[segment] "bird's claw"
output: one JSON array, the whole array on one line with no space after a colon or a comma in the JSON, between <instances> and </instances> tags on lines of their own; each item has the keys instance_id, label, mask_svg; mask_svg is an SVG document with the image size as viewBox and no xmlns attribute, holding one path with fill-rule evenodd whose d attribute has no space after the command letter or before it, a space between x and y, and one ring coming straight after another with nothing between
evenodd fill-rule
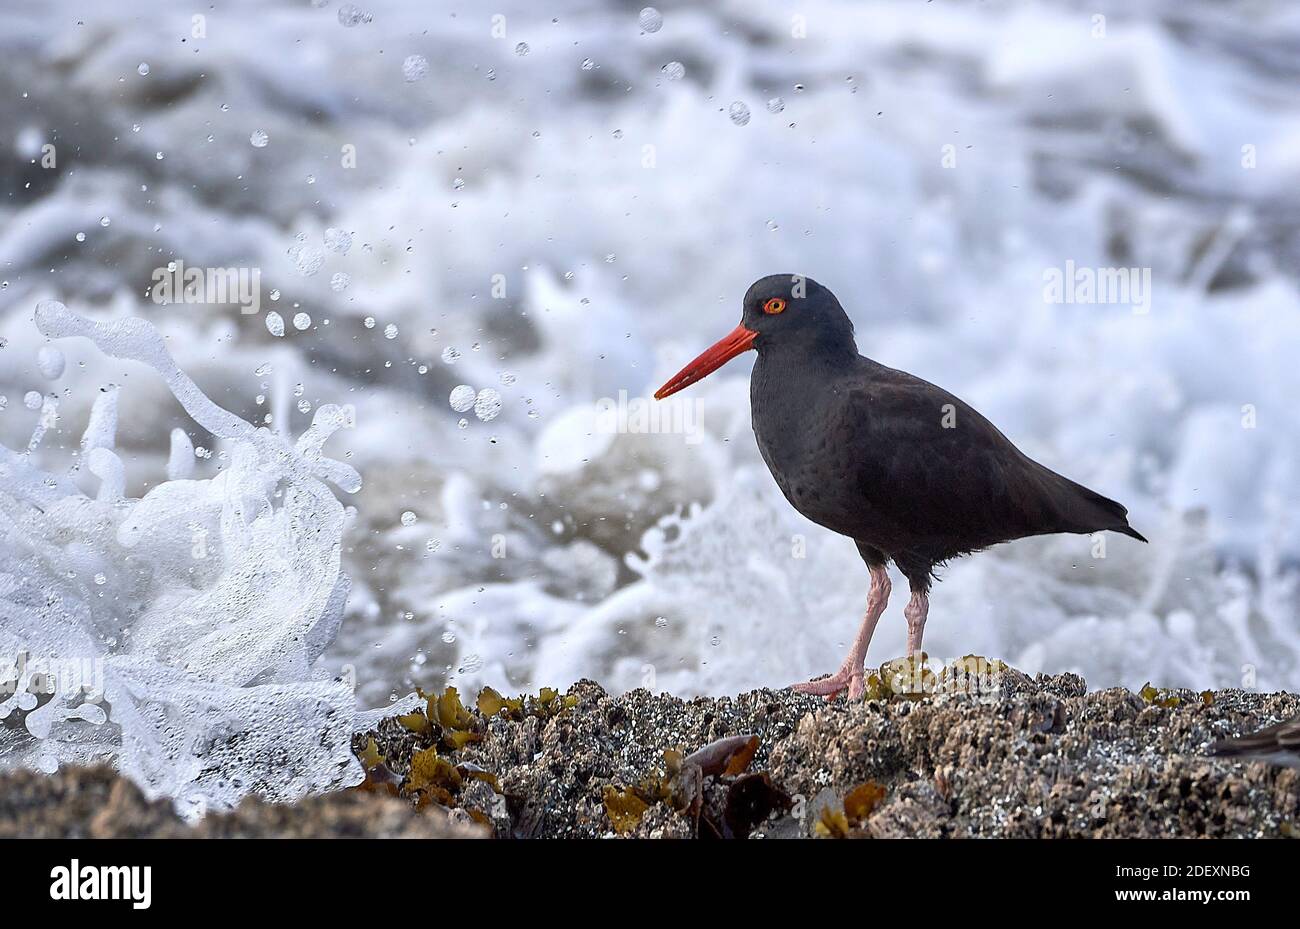
<instances>
[{"instance_id":1,"label":"bird's claw","mask_svg":"<svg viewBox=\"0 0 1300 929\"><path fill-rule=\"evenodd\" d=\"M832 700L841 693L847 691L847 696L850 701L859 699L864 695L865 689L864 672L862 668L842 666L835 674L792 685L794 691L807 694L824 696L828 702Z\"/></svg>"}]
</instances>

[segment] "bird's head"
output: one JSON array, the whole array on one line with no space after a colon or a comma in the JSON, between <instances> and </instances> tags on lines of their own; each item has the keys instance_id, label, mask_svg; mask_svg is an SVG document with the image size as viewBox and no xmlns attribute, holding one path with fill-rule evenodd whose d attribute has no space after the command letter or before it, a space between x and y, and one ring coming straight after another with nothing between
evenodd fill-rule
<instances>
[{"instance_id":1,"label":"bird's head","mask_svg":"<svg viewBox=\"0 0 1300 929\"><path fill-rule=\"evenodd\" d=\"M741 322L735 329L688 364L655 393L655 399L662 399L702 379L733 358L753 348L761 352L777 347L802 353L851 351L855 355L852 323L833 294L826 288L809 278L793 274L776 274L759 279L747 291L743 301Z\"/></svg>"}]
</instances>

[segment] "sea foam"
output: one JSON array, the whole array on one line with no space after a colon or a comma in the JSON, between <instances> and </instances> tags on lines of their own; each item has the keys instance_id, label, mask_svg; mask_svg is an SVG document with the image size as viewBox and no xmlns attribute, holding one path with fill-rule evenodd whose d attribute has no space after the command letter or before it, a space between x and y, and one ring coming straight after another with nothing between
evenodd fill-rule
<instances>
[{"instance_id":1,"label":"sea foam","mask_svg":"<svg viewBox=\"0 0 1300 929\"><path fill-rule=\"evenodd\" d=\"M248 793L281 801L357 782L362 774L349 746L356 707L351 682L316 669L317 658L336 637L350 583L339 564L343 532L350 515L326 483L351 493L362 485L356 470L323 454L325 440L351 420L350 409L324 404L294 444L213 404L175 364L154 325L134 317L101 323L81 317L54 300L40 303L35 323L48 338L86 337L108 355L152 366L194 422L227 444L228 464L212 479L192 480L193 446L181 430L173 432L169 478L138 499L125 496L124 464L115 449L117 391L100 394L81 442L83 463L100 482L94 497L80 492L72 478L37 470L27 455L0 448L0 512L7 542L0 550L0 654L13 664L0 704L0 763L31 765L48 771L70 762L109 759L152 794L172 796L186 813L231 806Z\"/></svg>"}]
</instances>

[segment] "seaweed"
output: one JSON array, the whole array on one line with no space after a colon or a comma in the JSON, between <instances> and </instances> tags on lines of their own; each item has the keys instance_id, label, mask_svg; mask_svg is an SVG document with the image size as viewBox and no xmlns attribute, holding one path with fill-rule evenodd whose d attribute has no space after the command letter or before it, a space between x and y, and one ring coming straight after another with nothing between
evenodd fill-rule
<instances>
[{"instance_id":1,"label":"seaweed","mask_svg":"<svg viewBox=\"0 0 1300 929\"><path fill-rule=\"evenodd\" d=\"M847 838L862 827L887 795L887 788L875 781L866 781L850 790L845 796L841 804L827 803L821 810L812 830L815 837L826 838Z\"/></svg>"},{"instance_id":2,"label":"seaweed","mask_svg":"<svg viewBox=\"0 0 1300 929\"><path fill-rule=\"evenodd\" d=\"M476 705L480 713L486 718L502 715L518 722L529 716L545 719L551 718L564 710L577 706L578 699L575 695L567 694L562 695L553 688L545 687L541 688L537 697L524 695L514 698L505 697L490 687L485 687L478 696Z\"/></svg>"},{"instance_id":3,"label":"seaweed","mask_svg":"<svg viewBox=\"0 0 1300 929\"><path fill-rule=\"evenodd\" d=\"M397 716L397 718L400 724L409 731L419 734L424 734L429 732L432 727L426 713L418 709L408 714Z\"/></svg>"},{"instance_id":4,"label":"seaweed","mask_svg":"<svg viewBox=\"0 0 1300 929\"><path fill-rule=\"evenodd\" d=\"M870 671L866 676L864 700L888 701L896 697L914 700L933 694L979 694L995 690L1002 675L1010 669L1004 661L971 654L946 663L936 672L929 664L928 655L923 652L917 655L901 657L884 662L877 670Z\"/></svg>"},{"instance_id":5,"label":"seaweed","mask_svg":"<svg viewBox=\"0 0 1300 929\"><path fill-rule=\"evenodd\" d=\"M650 804L639 796L636 790L631 788L619 788L612 785L605 785L603 792L603 802L606 813L617 833L625 835L635 830L639 825Z\"/></svg>"},{"instance_id":6,"label":"seaweed","mask_svg":"<svg viewBox=\"0 0 1300 929\"><path fill-rule=\"evenodd\" d=\"M1180 697L1167 691L1156 688L1148 681L1140 690L1139 694L1147 704L1169 709L1178 707L1182 702ZM1204 694L1202 698L1204 703Z\"/></svg>"},{"instance_id":7,"label":"seaweed","mask_svg":"<svg viewBox=\"0 0 1300 929\"><path fill-rule=\"evenodd\" d=\"M366 774L363 780L355 789L361 791L383 793L394 796L398 795L401 778L388 767L386 758L379 752L375 739L371 737L362 753L358 757Z\"/></svg>"},{"instance_id":8,"label":"seaweed","mask_svg":"<svg viewBox=\"0 0 1300 929\"><path fill-rule=\"evenodd\" d=\"M789 810L793 804L789 795L775 785L766 772L745 774L760 745L758 736L746 734L716 740L687 755L675 747L663 751L663 773L653 774L637 785L625 787L606 785L602 795L606 814L617 833L625 835L635 830L648 810L656 804L662 804L691 821L695 835L701 838L747 838L756 826L765 821L777 810ZM710 778L727 789L719 806L706 804L706 783Z\"/></svg>"},{"instance_id":9,"label":"seaweed","mask_svg":"<svg viewBox=\"0 0 1300 929\"><path fill-rule=\"evenodd\" d=\"M530 715L548 719L577 705L577 696L561 694L552 688L543 688L537 697L504 698L492 688L483 688L474 703L478 713L466 708L456 688L450 685L438 695L416 690L425 705L395 718L402 729L419 737L409 760L409 770L405 779L393 772L372 735L356 754L367 775L357 789L407 797L419 810L434 805L448 809L459 808L473 821L492 827L492 818L481 810L461 805L461 795L468 781L483 781L498 795L505 796L496 774L470 761L455 759L454 755L468 745L485 740L488 720L503 712L518 720Z\"/></svg>"}]
</instances>

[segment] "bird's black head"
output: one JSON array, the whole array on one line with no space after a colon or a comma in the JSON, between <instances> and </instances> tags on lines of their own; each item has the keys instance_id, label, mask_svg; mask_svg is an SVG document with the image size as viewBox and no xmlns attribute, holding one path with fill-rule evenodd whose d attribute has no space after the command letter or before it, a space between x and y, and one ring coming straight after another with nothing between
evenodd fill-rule
<instances>
[{"instance_id":1,"label":"bird's black head","mask_svg":"<svg viewBox=\"0 0 1300 929\"><path fill-rule=\"evenodd\" d=\"M829 343L853 345L853 327L851 321L831 291L810 278L795 274L776 274L759 279L747 290L743 303L741 325L758 334L753 346L761 353L766 348L779 345L785 347L807 347L814 343Z\"/></svg>"},{"instance_id":2,"label":"bird's black head","mask_svg":"<svg viewBox=\"0 0 1300 929\"><path fill-rule=\"evenodd\" d=\"M748 289L743 302L741 323L729 334L694 360L656 392L656 398L661 399L701 379L731 359L752 348L761 352L788 352L794 355L813 355L824 358L856 356L852 323L832 292L810 278L795 274L777 274L761 278Z\"/></svg>"}]
</instances>

